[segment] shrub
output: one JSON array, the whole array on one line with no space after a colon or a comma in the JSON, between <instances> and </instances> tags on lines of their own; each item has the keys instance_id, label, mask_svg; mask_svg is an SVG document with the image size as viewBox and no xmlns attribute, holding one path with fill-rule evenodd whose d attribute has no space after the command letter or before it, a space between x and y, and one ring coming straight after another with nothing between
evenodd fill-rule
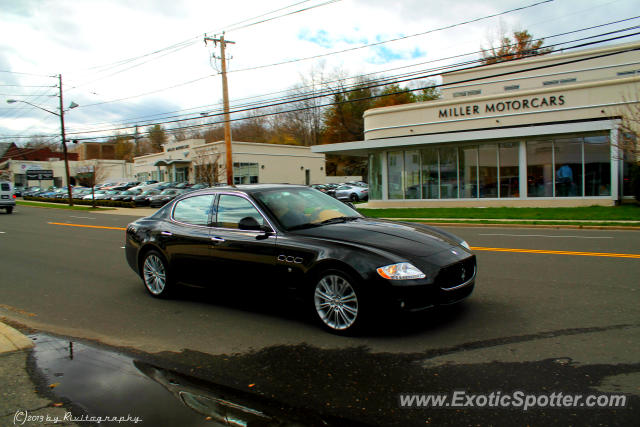
<instances>
[{"instance_id":1,"label":"shrub","mask_svg":"<svg viewBox=\"0 0 640 427\"><path fill-rule=\"evenodd\" d=\"M129 202L106 200L96 200L95 203L96 206L111 207L124 207L131 208L135 207L135 202ZM68 202L68 198L58 199L40 197L26 196L22 199L30 201L39 201L53 203L60 203L65 204ZM90 200L74 199L73 203L77 205L86 205L90 206L94 204L94 202Z\"/></svg>"}]
</instances>

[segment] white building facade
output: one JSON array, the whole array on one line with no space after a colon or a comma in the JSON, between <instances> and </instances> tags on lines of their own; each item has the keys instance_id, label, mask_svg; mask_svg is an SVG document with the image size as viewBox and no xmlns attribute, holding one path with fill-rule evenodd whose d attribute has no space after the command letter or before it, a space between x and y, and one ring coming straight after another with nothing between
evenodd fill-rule
<instances>
[{"instance_id":1,"label":"white building facade","mask_svg":"<svg viewBox=\"0 0 640 427\"><path fill-rule=\"evenodd\" d=\"M234 184L269 183L280 183L303 184L324 183L326 178L325 169L325 155L311 152L310 147L287 145L241 142L233 141L232 146ZM134 172L136 179L142 181L151 179L160 181L197 182L226 182L225 162L226 158L226 150L224 141L206 143L202 138L166 143L163 152L134 158Z\"/></svg>"},{"instance_id":2,"label":"white building facade","mask_svg":"<svg viewBox=\"0 0 640 427\"><path fill-rule=\"evenodd\" d=\"M369 162L370 207L499 206L558 206L611 205L632 194L627 177L630 164L638 160L626 157L619 144L622 116L637 108L640 91L640 42L569 53L558 53L444 74L441 100L375 109L365 112L365 141L313 147L313 151L318 153L368 156Z\"/></svg>"}]
</instances>

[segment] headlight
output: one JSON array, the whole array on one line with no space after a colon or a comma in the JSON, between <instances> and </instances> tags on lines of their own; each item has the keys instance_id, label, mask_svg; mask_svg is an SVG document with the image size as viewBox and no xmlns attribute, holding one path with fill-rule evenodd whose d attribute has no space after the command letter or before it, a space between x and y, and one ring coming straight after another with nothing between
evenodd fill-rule
<instances>
[{"instance_id":1,"label":"headlight","mask_svg":"<svg viewBox=\"0 0 640 427\"><path fill-rule=\"evenodd\" d=\"M464 247L468 250L471 250L469 245L466 241L462 241L461 243L460 241L460 245Z\"/></svg>"},{"instance_id":2,"label":"headlight","mask_svg":"<svg viewBox=\"0 0 640 427\"><path fill-rule=\"evenodd\" d=\"M421 279L427 277L424 273L410 263L399 263L395 264L377 268L377 271L380 276L386 279L393 280L400 280Z\"/></svg>"}]
</instances>

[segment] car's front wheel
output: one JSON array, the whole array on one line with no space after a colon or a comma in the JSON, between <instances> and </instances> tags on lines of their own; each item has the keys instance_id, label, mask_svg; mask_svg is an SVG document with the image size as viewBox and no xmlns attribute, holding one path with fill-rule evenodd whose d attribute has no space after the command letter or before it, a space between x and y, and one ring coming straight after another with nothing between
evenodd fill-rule
<instances>
[{"instance_id":1,"label":"car's front wheel","mask_svg":"<svg viewBox=\"0 0 640 427\"><path fill-rule=\"evenodd\" d=\"M320 274L315 281L313 292L313 307L315 311L316 317L325 328L332 332L340 334L349 334L360 329L363 322L362 317L363 301L361 293L355 279L344 271L331 269Z\"/></svg>"},{"instance_id":2,"label":"car's front wheel","mask_svg":"<svg viewBox=\"0 0 640 427\"><path fill-rule=\"evenodd\" d=\"M357 202L359 201L359 197L356 193L352 193L350 197L350 200L353 202Z\"/></svg>"},{"instance_id":3,"label":"car's front wheel","mask_svg":"<svg viewBox=\"0 0 640 427\"><path fill-rule=\"evenodd\" d=\"M173 288L171 283L167 264L163 256L159 252L152 250L145 254L142 263L142 278L148 292L155 297L165 298L169 296Z\"/></svg>"}]
</instances>

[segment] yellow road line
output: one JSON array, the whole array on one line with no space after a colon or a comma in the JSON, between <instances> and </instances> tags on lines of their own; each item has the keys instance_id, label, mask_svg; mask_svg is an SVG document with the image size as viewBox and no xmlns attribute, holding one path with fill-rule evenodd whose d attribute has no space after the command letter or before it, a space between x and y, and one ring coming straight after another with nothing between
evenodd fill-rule
<instances>
[{"instance_id":1,"label":"yellow road line","mask_svg":"<svg viewBox=\"0 0 640 427\"><path fill-rule=\"evenodd\" d=\"M506 252L519 253L531 253L542 254L563 255L586 256L606 257L625 258L633 258L640 259L640 254L631 254L609 253L586 252L566 251L539 250L531 249L496 248L482 247L471 247L471 250L476 251Z\"/></svg>"},{"instance_id":2,"label":"yellow road line","mask_svg":"<svg viewBox=\"0 0 640 427\"><path fill-rule=\"evenodd\" d=\"M593 252L561 251L527 249L503 248L476 247L471 247L471 250L476 251L504 252L519 253L528 253L543 254L562 255L589 256L622 258L631 258L640 259L640 254L601 253ZM50 222L47 224L66 226L88 228L118 230L125 231L127 228L90 225L86 225L67 223Z\"/></svg>"},{"instance_id":3,"label":"yellow road line","mask_svg":"<svg viewBox=\"0 0 640 427\"><path fill-rule=\"evenodd\" d=\"M78 224L66 223L48 222L48 224L55 225L67 226L76 227L90 228L103 229L120 230L125 231L126 229L127 228L115 227L102 226L90 225L84 225Z\"/></svg>"}]
</instances>

